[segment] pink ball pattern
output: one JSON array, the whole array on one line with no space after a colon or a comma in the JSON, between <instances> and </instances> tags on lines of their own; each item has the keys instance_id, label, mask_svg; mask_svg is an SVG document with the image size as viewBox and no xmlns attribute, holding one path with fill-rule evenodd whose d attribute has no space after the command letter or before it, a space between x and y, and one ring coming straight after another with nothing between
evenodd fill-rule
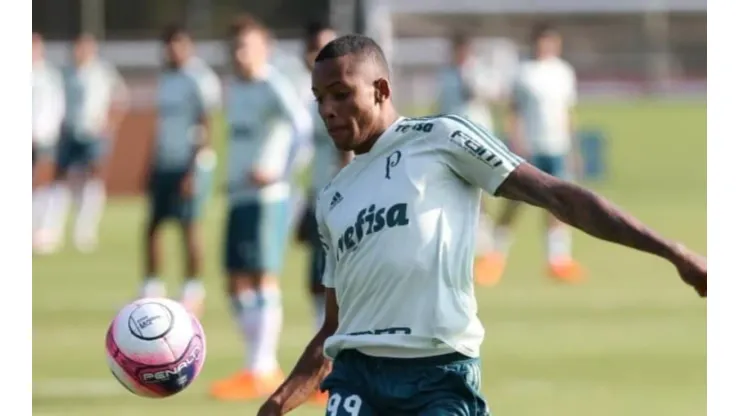
<instances>
[{"instance_id":1,"label":"pink ball pattern","mask_svg":"<svg viewBox=\"0 0 740 416\"><path fill-rule=\"evenodd\" d=\"M183 391L197 378L203 366L206 355L206 346L204 332L198 319L181 309L172 314L172 310L182 306L170 300L146 299L131 304L127 312L131 313L131 306L135 307L146 302L161 303L165 309L170 311L170 327L162 336L155 339L144 338L136 334L131 325L133 320L132 316L120 316L127 311L126 307L113 321L106 334L106 347L108 363L112 373L121 384L132 393L143 397L158 398L168 397ZM139 342L164 343L156 348L146 349L134 352L126 351L125 342L115 337L122 331L124 325L130 327L125 330L131 332L131 338ZM186 329L180 328L176 331L170 331L177 323L177 317L189 319L190 327ZM183 339L184 335L190 339ZM173 333L178 331L179 335Z\"/></svg>"}]
</instances>

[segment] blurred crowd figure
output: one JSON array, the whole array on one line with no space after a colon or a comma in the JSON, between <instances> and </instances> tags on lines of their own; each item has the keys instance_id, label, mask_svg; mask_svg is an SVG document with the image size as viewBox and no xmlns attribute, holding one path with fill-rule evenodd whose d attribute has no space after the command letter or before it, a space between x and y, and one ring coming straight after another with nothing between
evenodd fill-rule
<instances>
[{"instance_id":1,"label":"blurred crowd figure","mask_svg":"<svg viewBox=\"0 0 740 416\"><path fill-rule=\"evenodd\" d=\"M38 34L33 34L33 102L34 124L33 132L34 176L41 180L42 170L52 171L52 183L37 183L34 201L34 249L41 254L57 251L63 243L65 222L70 204L74 202L77 207L74 230L74 243L80 251L87 252L95 249L98 238L98 227L106 199L101 170L110 149L110 142L125 114L128 103L127 87L115 67L97 57L97 43L93 36L83 33L75 39L70 64L59 71L44 59L43 38Z\"/></svg>"},{"instance_id":2,"label":"blurred crowd figure","mask_svg":"<svg viewBox=\"0 0 740 416\"><path fill-rule=\"evenodd\" d=\"M548 23L538 23L532 28L530 40L531 56L520 63L508 89L506 123L503 135L514 152L522 156L539 169L551 175L573 181L578 157L572 142L575 135L575 120L573 114L577 98L576 77L573 68L561 57L562 39L556 28ZM483 285L492 285L498 282L503 274L512 238L512 229L516 215L520 210L520 204L507 201L492 226L486 215L481 215L478 255L475 264L476 281ZM546 220L546 257L547 273L559 281L572 283L580 281L584 275L582 268L572 257L570 229L548 213ZM475 88L475 76L465 75L465 66L459 66L459 97L468 97L468 106L474 106L476 102L474 95L465 92ZM454 63L459 61L460 48L456 47L453 54ZM489 127L474 118L480 115L468 110L469 117L480 124Z\"/></svg>"}]
</instances>

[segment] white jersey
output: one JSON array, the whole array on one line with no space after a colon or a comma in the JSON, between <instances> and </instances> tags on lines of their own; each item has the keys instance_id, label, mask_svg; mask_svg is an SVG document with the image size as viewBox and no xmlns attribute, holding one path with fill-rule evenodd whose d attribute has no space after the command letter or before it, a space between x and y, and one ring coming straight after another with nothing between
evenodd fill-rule
<instances>
[{"instance_id":1,"label":"white jersey","mask_svg":"<svg viewBox=\"0 0 740 416\"><path fill-rule=\"evenodd\" d=\"M73 65L65 69L64 76L66 105L65 128L85 135L91 138L97 138L100 134L104 134L108 124L108 118L111 107L114 102L120 105L126 104L128 100L128 91L123 79L115 67L103 61L96 59L79 66Z\"/></svg>"},{"instance_id":2,"label":"white jersey","mask_svg":"<svg viewBox=\"0 0 740 416\"><path fill-rule=\"evenodd\" d=\"M576 102L576 79L574 71L568 63L558 58L543 60L536 60L525 62L520 69L517 76L512 89L513 99L523 122L524 138L531 152L537 154L556 156L563 155L569 152L571 147L570 111Z\"/></svg>"},{"instance_id":3,"label":"white jersey","mask_svg":"<svg viewBox=\"0 0 740 416\"><path fill-rule=\"evenodd\" d=\"M442 70L439 79L440 88L438 100L439 113L444 114L459 114L481 125L489 130L493 130L493 122L490 104L495 95L491 80L492 70L471 60L464 67L448 67Z\"/></svg>"},{"instance_id":4,"label":"white jersey","mask_svg":"<svg viewBox=\"0 0 740 416\"><path fill-rule=\"evenodd\" d=\"M450 115L415 119L400 118L383 134L368 153L357 155L322 191L317 201L316 215L326 258L323 282L326 287L335 289L339 308L338 331L325 342L325 355L333 358L343 349L356 349L368 355L406 358L439 355L456 351L471 357L478 357L485 330L478 318L472 267L475 245L475 232L480 213L481 188L492 195L521 160L497 139L477 125L462 117Z\"/></svg>"},{"instance_id":5,"label":"white jersey","mask_svg":"<svg viewBox=\"0 0 740 416\"><path fill-rule=\"evenodd\" d=\"M64 90L62 76L58 70L45 61L33 63L32 72L32 136L35 143L42 146L50 146L55 144L58 138L63 117L65 113Z\"/></svg>"}]
</instances>

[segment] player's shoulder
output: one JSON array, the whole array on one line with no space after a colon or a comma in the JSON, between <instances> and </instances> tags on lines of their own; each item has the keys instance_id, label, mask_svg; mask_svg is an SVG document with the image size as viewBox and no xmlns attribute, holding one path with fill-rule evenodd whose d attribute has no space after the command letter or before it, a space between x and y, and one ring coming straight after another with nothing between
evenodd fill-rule
<instances>
[{"instance_id":1,"label":"player's shoulder","mask_svg":"<svg viewBox=\"0 0 740 416\"><path fill-rule=\"evenodd\" d=\"M401 124L408 125L410 129L428 133L431 138L435 141L442 139L448 140L455 132L461 131L469 134L482 135L491 135L491 132L487 131L483 126L467 118L457 114L451 113L445 113L431 116L405 119Z\"/></svg>"},{"instance_id":2,"label":"player's shoulder","mask_svg":"<svg viewBox=\"0 0 740 416\"><path fill-rule=\"evenodd\" d=\"M288 76L278 69L271 65L267 74L266 80L271 90L278 99L296 98L298 97L297 93L297 89L295 85Z\"/></svg>"}]
</instances>

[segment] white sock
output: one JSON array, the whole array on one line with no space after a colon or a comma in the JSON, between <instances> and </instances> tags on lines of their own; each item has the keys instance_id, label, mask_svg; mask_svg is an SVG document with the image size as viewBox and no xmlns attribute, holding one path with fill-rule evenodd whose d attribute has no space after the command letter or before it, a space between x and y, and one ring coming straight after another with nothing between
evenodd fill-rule
<instances>
[{"instance_id":1,"label":"white sock","mask_svg":"<svg viewBox=\"0 0 740 416\"><path fill-rule=\"evenodd\" d=\"M43 186L45 187L39 187L32 192L32 229L34 233L40 229L41 229L45 211L49 201L49 187Z\"/></svg>"},{"instance_id":2,"label":"white sock","mask_svg":"<svg viewBox=\"0 0 740 416\"><path fill-rule=\"evenodd\" d=\"M505 226L496 226L494 229L493 238L493 242L494 250L498 253L504 254L504 255L508 254L511 244L510 229Z\"/></svg>"},{"instance_id":3,"label":"white sock","mask_svg":"<svg viewBox=\"0 0 740 416\"><path fill-rule=\"evenodd\" d=\"M145 298L158 298L166 296L166 287L163 281L156 277L147 277L142 285L140 293L140 297Z\"/></svg>"},{"instance_id":4,"label":"white sock","mask_svg":"<svg viewBox=\"0 0 740 416\"><path fill-rule=\"evenodd\" d=\"M314 309L315 319L315 326L317 330L321 328L324 322L325 308L326 298L324 294L312 294L312 301Z\"/></svg>"},{"instance_id":5,"label":"white sock","mask_svg":"<svg viewBox=\"0 0 740 416\"><path fill-rule=\"evenodd\" d=\"M188 278L184 284L182 290L182 300L191 299L196 299L202 301L205 297L206 293L205 288L201 279L195 278Z\"/></svg>"},{"instance_id":6,"label":"white sock","mask_svg":"<svg viewBox=\"0 0 740 416\"><path fill-rule=\"evenodd\" d=\"M238 294L234 300L235 310L238 314L238 318L247 346L246 369L254 374L270 374L280 369L277 357L277 353L279 338L282 326L283 314L279 289L275 287L265 287L258 292L248 290Z\"/></svg>"},{"instance_id":7,"label":"white sock","mask_svg":"<svg viewBox=\"0 0 740 416\"><path fill-rule=\"evenodd\" d=\"M493 224L489 217L485 212L481 211L476 236L476 256L483 256L495 251L495 246L493 232Z\"/></svg>"},{"instance_id":8,"label":"white sock","mask_svg":"<svg viewBox=\"0 0 740 416\"><path fill-rule=\"evenodd\" d=\"M70 192L68 187L63 183L59 182L55 182L51 187L49 191L47 203L42 216L41 225L42 229L49 233L50 238L55 242L59 240L63 234L70 201Z\"/></svg>"},{"instance_id":9,"label":"white sock","mask_svg":"<svg viewBox=\"0 0 740 416\"><path fill-rule=\"evenodd\" d=\"M102 180L98 179L94 179L85 182L79 195L78 208L75 227L75 237L80 243L93 242L97 240L98 228L105 204L106 196L105 186Z\"/></svg>"},{"instance_id":10,"label":"white sock","mask_svg":"<svg viewBox=\"0 0 740 416\"><path fill-rule=\"evenodd\" d=\"M571 234L569 228L566 226L559 225L549 229L547 235L547 249L548 259L550 262L562 260L571 258Z\"/></svg>"}]
</instances>

